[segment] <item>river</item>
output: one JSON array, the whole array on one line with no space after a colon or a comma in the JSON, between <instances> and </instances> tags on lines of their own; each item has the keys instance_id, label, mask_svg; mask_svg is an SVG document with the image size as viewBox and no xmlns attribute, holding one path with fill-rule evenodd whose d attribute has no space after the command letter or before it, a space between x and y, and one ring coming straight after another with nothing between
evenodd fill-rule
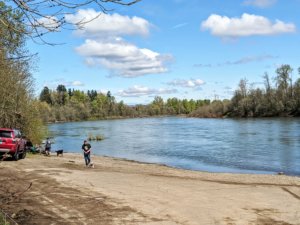
<instances>
[{"instance_id":1,"label":"river","mask_svg":"<svg viewBox=\"0 0 300 225\"><path fill-rule=\"evenodd\" d=\"M144 162L164 164L179 168L215 172L246 173L260 173L271 174L281 172L291 175L300 175L300 119L291 118L251 119L204 119L196 118L165 117L161 118L145 118L75 122L50 124L49 129L55 140L52 150L62 149L66 152L81 152L81 146L84 140L90 135L102 135L105 139L101 141L91 141L93 153L97 155L117 157Z\"/></svg>"}]
</instances>

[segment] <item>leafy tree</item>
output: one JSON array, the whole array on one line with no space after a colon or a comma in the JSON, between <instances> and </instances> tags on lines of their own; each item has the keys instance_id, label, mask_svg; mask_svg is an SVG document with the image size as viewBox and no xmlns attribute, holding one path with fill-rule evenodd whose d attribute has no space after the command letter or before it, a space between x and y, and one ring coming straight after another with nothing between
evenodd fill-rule
<instances>
[{"instance_id":1,"label":"leafy tree","mask_svg":"<svg viewBox=\"0 0 300 225\"><path fill-rule=\"evenodd\" d=\"M153 114L155 115L159 115L163 114L164 110L164 102L162 98L163 97L157 96L156 95L151 105L152 111Z\"/></svg>"},{"instance_id":2,"label":"leafy tree","mask_svg":"<svg viewBox=\"0 0 300 225\"><path fill-rule=\"evenodd\" d=\"M65 105L67 97L67 90L65 86L63 85L58 85L57 90L56 88L57 92L57 103L60 105Z\"/></svg>"},{"instance_id":3,"label":"leafy tree","mask_svg":"<svg viewBox=\"0 0 300 225\"><path fill-rule=\"evenodd\" d=\"M290 74L291 74L293 70L290 66L291 65L283 65L276 70L277 76L275 77L277 88L277 94L278 100L282 102L285 111L288 111L288 104L289 98L293 97L292 96L292 93L289 93L289 88L293 89L292 88L292 84L291 86L289 86L292 81L291 78Z\"/></svg>"},{"instance_id":4,"label":"leafy tree","mask_svg":"<svg viewBox=\"0 0 300 225\"><path fill-rule=\"evenodd\" d=\"M70 87L68 90L68 95L70 99L73 95L74 89L72 90Z\"/></svg>"},{"instance_id":5,"label":"leafy tree","mask_svg":"<svg viewBox=\"0 0 300 225\"><path fill-rule=\"evenodd\" d=\"M40 101L45 102L52 105L53 103L51 96L51 93L48 87L44 87L40 94Z\"/></svg>"},{"instance_id":6,"label":"leafy tree","mask_svg":"<svg viewBox=\"0 0 300 225\"><path fill-rule=\"evenodd\" d=\"M118 105L118 112L120 116L125 116L126 115L125 110L126 112L126 107L123 101L121 101Z\"/></svg>"},{"instance_id":7,"label":"leafy tree","mask_svg":"<svg viewBox=\"0 0 300 225\"><path fill-rule=\"evenodd\" d=\"M289 79L290 75L286 76L285 74L290 74L291 69L289 66L276 70L276 83L272 84L268 74L265 73L263 77L265 86L264 88L256 88L252 85L249 85L247 79L242 79L239 83L238 87L231 100L216 100L211 102L209 99L187 100L189 99L168 98L165 103L162 97L156 96L150 104L146 105L140 105L128 106L123 101L117 102L114 96L109 92L106 94L96 93L92 89L85 92L77 90L69 91L71 98L67 101L65 105L57 105L59 104L50 105L50 110L44 107L43 111L50 115L42 117L51 120L63 120L68 121L75 120L111 118L116 116L129 117L137 117L163 115L176 115L185 114L189 116L216 118L214 117L260 117L289 115L296 116L300 116L300 78L294 83ZM282 92L290 97L283 102L282 95L277 94ZM57 96L57 91L50 92L52 96Z\"/></svg>"},{"instance_id":8,"label":"leafy tree","mask_svg":"<svg viewBox=\"0 0 300 225\"><path fill-rule=\"evenodd\" d=\"M19 59L23 57L23 53L27 51L23 48L25 41L24 33L25 29L22 19L22 14L19 10L15 10L10 6L6 5L3 1L0 1L0 25L1 23L0 30L0 49L1 53L7 62L15 62L11 59ZM18 33L15 29L11 29L14 27L18 27Z\"/></svg>"},{"instance_id":9,"label":"leafy tree","mask_svg":"<svg viewBox=\"0 0 300 225\"><path fill-rule=\"evenodd\" d=\"M19 128L29 138L35 141L40 141L44 128L41 121L38 106L33 96L33 80L30 71L30 58L24 57L24 53L26 53L24 33L11 29L7 29L7 26L12 27L17 26L20 31L26 30L25 29L20 12L12 10L12 7L6 5L1 0L0 5L0 23L5 24L0 26L0 78L2 85L0 96L0 127Z\"/></svg>"},{"instance_id":10,"label":"leafy tree","mask_svg":"<svg viewBox=\"0 0 300 225\"><path fill-rule=\"evenodd\" d=\"M91 101L95 100L95 99L97 96L97 91L95 90L90 90L92 91L88 90L87 93L88 96L90 100Z\"/></svg>"}]
</instances>

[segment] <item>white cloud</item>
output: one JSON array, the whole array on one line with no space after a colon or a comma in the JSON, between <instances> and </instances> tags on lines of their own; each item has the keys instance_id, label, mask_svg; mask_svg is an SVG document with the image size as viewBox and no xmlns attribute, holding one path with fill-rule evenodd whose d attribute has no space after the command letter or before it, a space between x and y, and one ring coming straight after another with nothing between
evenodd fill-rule
<instances>
[{"instance_id":1,"label":"white cloud","mask_svg":"<svg viewBox=\"0 0 300 225\"><path fill-rule=\"evenodd\" d=\"M107 89L100 89L96 92L106 95L107 94L109 90Z\"/></svg>"},{"instance_id":2,"label":"white cloud","mask_svg":"<svg viewBox=\"0 0 300 225\"><path fill-rule=\"evenodd\" d=\"M244 5L249 5L258 7L263 8L269 7L270 6L276 3L278 1L276 0L246 0L245 2L244 0Z\"/></svg>"},{"instance_id":3,"label":"white cloud","mask_svg":"<svg viewBox=\"0 0 300 225\"><path fill-rule=\"evenodd\" d=\"M172 94L177 92L177 90L175 89L166 89L160 88L162 89L156 89L143 86L136 85L132 87L127 89L128 90L119 90L117 95L123 97L133 97L148 96L157 95Z\"/></svg>"},{"instance_id":4,"label":"white cloud","mask_svg":"<svg viewBox=\"0 0 300 225\"><path fill-rule=\"evenodd\" d=\"M172 29L176 29L184 27L188 25L188 23L182 23L178 24L172 27Z\"/></svg>"},{"instance_id":5,"label":"white cloud","mask_svg":"<svg viewBox=\"0 0 300 225\"><path fill-rule=\"evenodd\" d=\"M167 83L168 84L173 86L177 86L185 88L196 88L200 87L200 86L205 84L205 82L203 80L199 79L195 79L185 80L181 79L177 79Z\"/></svg>"},{"instance_id":6,"label":"white cloud","mask_svg":"<svg viewBox=\"0 0 300 225\"><path fill-rule=\"evenodd\" d=\"M39 27L43 28L52 32L54 31L58 31L60 27L61 23L59 21L57 17L51 16L46 16L44 17L43 17L37 20L36 25L38 27Z\"/></svg>"},{"instance_id":7,"label":"white cloud","mask_svg":"<svg viewBox=\"0 0 300 225\"><path fill-rule=\"evenodd\" d=\"M210 30L213 35L226 38L234 38L246 36L257 35L273 35L282 33L286 33L295 32L296 28L294 24L290 23L285 23L279 20L277 20L273 23L268 19L262 16L248 14L244 13L240 18L230 18L226 16L222 16L214 14L208 17L208 19L202 22L201 27L205 30Z\"/></svg>"},{"instance_id":8,"label":"white cloud","mask_svg":"<svg viewBox=\"0 0 300 225\"><path fill-rule=\"evenodd\" d=\"M54 88L54 89L59 85L63 85L67 87L72 87L85 86L85 84L80 81L66 81L63 79L58 79L50 81L49 81L45 83L44 82L44 86L49 86L50 88Z\"/></svg>"},{"instance_id":9,"label":"white cloud","mask_svg":"<svg viewBox=\"0 0 300 225\"><path fill-rule=\"evenodd\" d=\"M150 23L146 20L142 18L135 16L131 18L127 16L123 16L116 13L112 14L104 14L100 12L97 12L93 9L80 9L76 14L66 15L66 21L73 24L77 24L81 28L75 32L76 34L87 37L91 38L92 37L101 37L127 35L147 35L149 32Z\"/></svg>"},{"instance_id":10,"label":"white cloud","mask_svg":"<svg viewBox=\"0 0 300 225\"><path fill-rule=\"evenodd\" d=\"M72 81L74 82L70 82L66 85L71 86L84 86L84 84L80 81Z\"/></svg>"},{"instance_id":11,"label":"white cloud","mask_svg":"<svg viewBox=\"0 0 300 225\"><path fill-rule=\"evenodd\" d=\"M228 61L220 63L214 64L216 65L210 64L204 64L198 63L200 64L194 64L195 67L200 67L205 68L205 67L209 68L214 67L228 66L233 65L239 65L251 63L257 62L261 62L278 58L278 56L267 55L266 53L266 55L248 56L243 57L234 61Z\"/></svg>"},{"instance_id":12,"label":"white cloud","mask_svg":"<svg viewBox=\"0 0 300 225\"><path fill-rule=\"evenodd\" d=\"M229 65L233 65L246 64L254 62L261 62L267 60L278 58L279 57L277 57L270 55L261 55L257 56L247 56L235 61L228 61L225 63L223 64Z\"/></svg>"},{"instance_id":13,"label":"white cloud","mask_svg":"<svg viewBox=\"0 0 300 225\"><path fill-rule=\"evenodd\" d=\"M119 39L110 42L98 41L87 39L84 44L76 48L76 51L82 56L86 57L86 63L91 66L100 65L108 69L112 72L112 75L117 75L125 77L135 77L144 75L149 74L153 74L164 73L168 71L164 64L169 60L170 60L170 56L166 55L161 55L158 53L148 49L143 48L139 48L136 46Z\"/></svg>"},{"instance_id":14,"label":"white cloud","mask_svg":"<svg viewBox=\"0 0 300 225\"><path fill-rule=\"evenodd\" d=\"M66 15L66 21L73 24L80 24L80 29L75 32L86 39L84 43L76 48L76 52L85 58L86 64L90 66L99 66L107 69L114 75L125 77L135 77L150 74L157 74L164 73L168 71L166 64L172 57L166 54L161 54L146 48L140 48L135 45L124 40L122 37L128 35L140 35L144 36L149 34L149 29L151 25L147 20L139 17L130 17L117 14L104 14L93 9L80 9L76 14Z\"/></svg>"},{"instance_id":15,"label":"white cloud","mask_svg":"<svg viewBox=\"0 0 300 225\"><path fill-rule=\"evenodd\" d=\"M224 89L227 90L232 90L233 88L229 86L225 86Z\"/></svg>"}]
</instances>

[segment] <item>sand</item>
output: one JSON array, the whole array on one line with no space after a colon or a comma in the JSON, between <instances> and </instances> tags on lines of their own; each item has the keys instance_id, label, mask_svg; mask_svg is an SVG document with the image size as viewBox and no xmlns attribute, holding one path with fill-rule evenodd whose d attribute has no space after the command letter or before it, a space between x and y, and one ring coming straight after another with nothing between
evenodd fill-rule
<instances>
[{"instance_id":1,"label":"sand","mask_svg":"<svg viewBox=\"0 0 300 225\"><path fill-rule=\"evenodd\" d=\"M258 175L214 173L201 172L177 169L155 164L149 164L107 157L91 156L96 168L85 168L82 155L67 153L63 157L35 155L29 155L26 159L18 161L6 161L0 162L0 207L20 224L138 224L169 225L173 224L194 225L227 224L233 225L264 224L275 225L300 224L300 178L282 175Z\"/></svg>"}]
</instances>

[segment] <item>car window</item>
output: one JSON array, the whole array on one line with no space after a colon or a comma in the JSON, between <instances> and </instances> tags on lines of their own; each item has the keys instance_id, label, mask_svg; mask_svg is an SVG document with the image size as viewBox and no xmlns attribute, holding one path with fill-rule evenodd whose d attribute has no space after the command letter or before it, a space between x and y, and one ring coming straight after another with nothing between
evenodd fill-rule
<instances>
[{"instance_id":1,"label":"car window","mask_svg":"<svg viewBox=\"0 0 300 225\"><path fill-rule=\"evenodd\" d=\"M14 130L15 136L15 138L21 138L21 134L19 130Z\"/></svg>"},{"instance_id":2,"label":"car window","mask_svg":"<svg viewBox=\"0 0 300 225\"><path fill-rule=\"evenodd\" d=\"M12 136L12 132L10 131L6 131L0 130L0 137L7 138L11 138Z\"/></svg>"}]
</instances>

